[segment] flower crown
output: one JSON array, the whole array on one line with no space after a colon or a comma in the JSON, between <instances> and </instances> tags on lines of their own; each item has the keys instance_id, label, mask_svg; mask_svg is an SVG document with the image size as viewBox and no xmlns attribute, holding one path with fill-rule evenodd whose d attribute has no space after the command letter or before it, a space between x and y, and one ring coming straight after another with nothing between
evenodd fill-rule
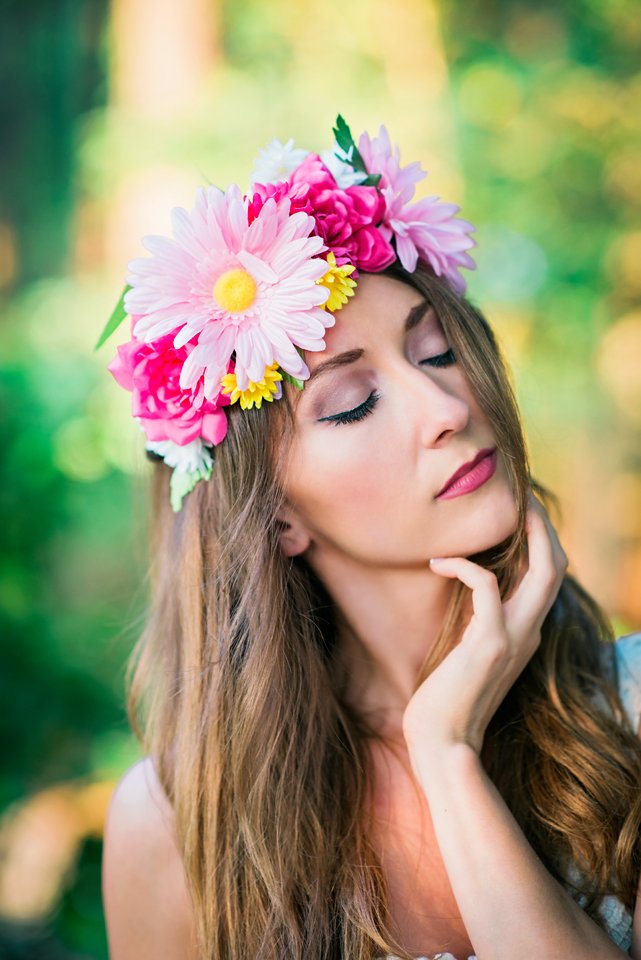
<instances>
[{"instance_id":1,"label":"flower crown","mask_svg":"<svg viewBox=\"0 0 641 960\"><path fill-rule=\"evenodd\" d=\"M456 216L459 207L432 196L412 203L416 183L427 175L418 162L401 167L399 148L391 144L384 125L376 138L362 132L357 146L344 119L337 116L334 149L320 155L274 140L259 152L249 194L243 195L238 187L198 189L192 212L176 207L172 212L173 239L150 235L141 241L152 257L130 260L126 287L96 346L102 345L128 313L131 317L131 340L119 348L108 368L118 383L132 393L132 413L146 435L146 449L173 468L170 487L174 512L199 480L211 477L215 447L224 440L227 429L226 407L238 401L243 411L282 397L282 380L302 389L310 374L303 352L325 349L324 332L335 323L333 315L354 295L359 271L380 272L398 259L407 272L415 271L419 258L460 293L466 288L458 268L475 268L467 250L474 245L472 224Z\"/></svg>"}]
</instances>

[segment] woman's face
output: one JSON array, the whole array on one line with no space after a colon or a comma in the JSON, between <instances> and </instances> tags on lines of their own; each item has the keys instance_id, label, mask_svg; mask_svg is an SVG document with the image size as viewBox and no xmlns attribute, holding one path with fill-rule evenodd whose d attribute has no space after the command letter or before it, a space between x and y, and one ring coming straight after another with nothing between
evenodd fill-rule
<instances>
[{"instance_id":1,"label":"woman's face","mask_svg":"<svg viewBox=\"0 0 641 960\"><path fill-rule=\"evenodd\" d=\"M491 425L477 403L458 363L448 363L448 344L436 314L416 289L382 274L361 274L355 295L336 315L336 324L325 332L326 350L305 353L311 375L302 392L287 386L295 406L295 431L281 470L289 507L280 517L290 525L280 540L286 554L304 553L313 564L314 554L339 552L367 565L423 565L433 556L467 556L502 542L516 528L517 512L503 459L499 450L494 474L476 489L449 499L436 497L453 473L484 449L496 446Z\"/></svg>"}]
</instances>

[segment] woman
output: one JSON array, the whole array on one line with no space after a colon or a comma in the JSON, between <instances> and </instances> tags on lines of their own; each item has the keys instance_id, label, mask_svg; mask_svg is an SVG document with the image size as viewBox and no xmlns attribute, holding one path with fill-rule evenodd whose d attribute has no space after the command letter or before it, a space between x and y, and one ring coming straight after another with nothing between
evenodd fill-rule
<instances>
[{"instance_id":1,"label":"woman","mask_svg":"<svg viewBox=\"0 0 641 960\"><path fill-rule=\"evenodd\" d=\"M409 204L417 170L402 167L385 134L349 142L338 118L338 163L280 146L278 187L263 170L252 195L201 193L192 214L175 214L174 241L147 241L155 260L133 261L125 306L133 318L133 335L109 369L132 393L154 467L151 611L132 664L131 717L147 756L123 777L110 807L105 839L104 897L112 960L156 958L319 958L432 957L444 950L460 960L550 956L602 960L641 953L641 908L634 909L640 870L641 746L635 733L641 704L633 676L641 635L614 640L607 618L567 570L567 560L530 471L517 408L497 343L486 321L462 296L459 266L469 266L470 228L449 205ZM270 325L276 315L290 318L289 340ZM268 236L286 238L277 250L258 249Z\"/></svg>"}]
</instances>

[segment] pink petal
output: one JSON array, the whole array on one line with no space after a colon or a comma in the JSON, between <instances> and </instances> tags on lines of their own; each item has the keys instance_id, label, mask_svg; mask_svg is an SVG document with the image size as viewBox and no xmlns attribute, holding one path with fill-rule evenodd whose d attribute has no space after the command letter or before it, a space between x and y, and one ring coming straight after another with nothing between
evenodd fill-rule
<instances>
[{"instance_id":1,"label":"pink petal","mask_svg":"<svg viewBox=\"0 0 641 960\"><path fill-rule=\"evenodd\" d=\"M278 278L278 274L261 259L245 250L238 251L238 260L247 271L256 279L271 284L277 282Z\"/></svg>"},{"instance_id":2,"label":"pink petal","mask_svg":"<svg viewBox=\"0 0 641 960\"><path fill-rule=\"evenodd\" d=\"M214 445L219 444L226 436L228 424L227 417L222 409L206 415L202 418L201 435L203 440Z\"/></svg>"}]
</instances>

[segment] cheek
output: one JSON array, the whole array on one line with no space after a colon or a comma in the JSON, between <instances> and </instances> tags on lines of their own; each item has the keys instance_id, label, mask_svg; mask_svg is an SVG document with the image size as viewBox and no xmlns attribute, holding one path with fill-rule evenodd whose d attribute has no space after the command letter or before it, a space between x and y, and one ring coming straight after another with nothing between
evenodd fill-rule
<instances>
[{"instance_id":1,"label":"cheek","mask_svg":"<svg viewBox=\"0 0 641 960\"><path fill-rule=\"evenodd\" d=\"M356 526L362 518L391 513L393 503L398 503L405 473L398 461L398 449L374 441L371 437L358 436L357 424L351 434L333 438L331 431L350 431L350 424L342 427L329 427L325 435L316 436L300 443L293 452L289 476L289 493L311 525L321 529L343 525Z\"/></svg>"}]
</instances>

